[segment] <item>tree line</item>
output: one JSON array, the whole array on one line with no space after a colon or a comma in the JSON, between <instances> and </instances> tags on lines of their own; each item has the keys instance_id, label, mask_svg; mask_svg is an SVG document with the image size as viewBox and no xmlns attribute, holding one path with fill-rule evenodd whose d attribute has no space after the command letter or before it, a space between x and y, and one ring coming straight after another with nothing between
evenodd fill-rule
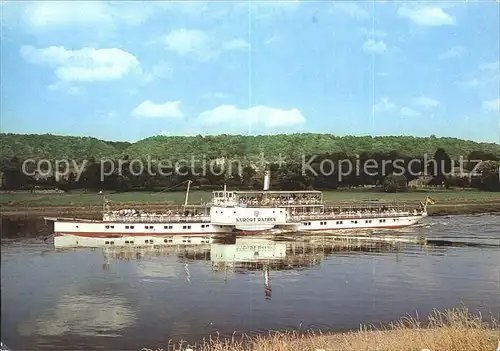
<instances>
[{"instance_id":1,"label":"tree line","mask_svg":"<svg viewBox=\"0 0 500 351\"><path fill-rule=\"evenodd\" d=\"M443 148L439 148L431 155L431 159L409 157L396 151L386 152L363 152L355 157L343 152L313 154L300 158L291 159L283 164L271 163L267 166L272 170L271 188L277 190L331 189L354 187L377 187L386 192L407 191L414 180L428 177L427 185L445 187L471 187L488 191L500 191L500 157L488 152L476 151L469 153L461 165L451 158ZM262 189L264 167L248 159L246 163L232 164L230 159L223 159L208 170L202 166L168 166L160 168L153 163L147 171L139 169L141 165L126 155L120 158L102 163L100 159L91 157L79 174L74 170L61 177L51 174L41 177L32 161L23 171L23 159L16 156L2 162L0 168L2 175L2 188L12 190L42 188L57 188L63 190L84 189L126 191L146 190L185 189L176 186L191 179L193 188L208 190L219 189L225 184L232 188L247 189ZM371 166L366 167L369 161Z\"/></svg>"},{"instance_id":2,"label":"tree line","mask_svg":"<svg viewBox=\"0 0 500 351\"><path fill-rule=\"evenodd\" d=\"M299 159L302 155L323 154L342 154L350 157L367 153L379 153L388 155L396 151L401 155L412 157L422 157L426 154L431 155L439 148L444 149L451 158L457 159L461 156L466 157L473 151L500 158L500 145L493 143L481 143L453 138L431 136L427 137L399 136L337 136L329 134L306 133L292 134L246 136L240 135L190 136L155 136L132 143L106 141L88 137L61 136L48 134L39 135L33 134L11 134L1 133L0 160L8 161L14 157L21 159L71 159L80 160L94 158L99 160L104 158L118 160L126 155L134 159L149 156L154 159L168 159L172 160L192 157L212 159L217 158L245 158L251 161L262 153L266 155L283 155L290 159Z\"/></svg>"}]
</instances>

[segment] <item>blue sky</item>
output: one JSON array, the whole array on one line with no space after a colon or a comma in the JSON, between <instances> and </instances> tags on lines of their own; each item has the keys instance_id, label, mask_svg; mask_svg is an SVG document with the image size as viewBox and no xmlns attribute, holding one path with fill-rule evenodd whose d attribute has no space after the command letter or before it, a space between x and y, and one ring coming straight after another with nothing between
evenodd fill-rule
<instances>
[{"instance_id":1,"label":"blue sky","mask_svg":"<svg viewBox=\"0 0 500 351\"><path fill-rule=\"evenodd\" d=\"M500 68L500 4L494 0L450 2L351 1L343 2L292 1L266 2L231 1L163 2L19 2L2 0L2 132L86 135L105 139L134 141L154 135L215 134L225 133L252 134L319 132L340 135L383 135L450 136L481 141L499 142Z\"/></svg>"}]
</instances>

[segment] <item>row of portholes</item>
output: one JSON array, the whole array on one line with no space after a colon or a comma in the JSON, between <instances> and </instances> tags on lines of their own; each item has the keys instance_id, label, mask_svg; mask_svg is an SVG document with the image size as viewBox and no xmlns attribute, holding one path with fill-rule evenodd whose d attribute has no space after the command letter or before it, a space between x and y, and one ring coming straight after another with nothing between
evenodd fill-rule
<instances>
[{"instance_id":1,"label":"row of portholes","mask_svg":"<svg viewBox=\"0 0 500 351\"><path fill-rule=\"evenodd\" d=\"M145 244L152 244L155 242L152 240L145 239ZM173 240L171 239L164 239L164 243L173 243ZM114 241L105 241L105 244L108 245L114 245ZM191 243L191 240L189 239L185 239L181 242L186 243ZM134 241L125 241L125 244L134 244ZM203 239L201 242L202 243L209 243L209 240L204 241Z\"/></svg>"},{"instance_id":2,"label":"row of portholes","mask_svg":"<svg viewBox=\"0 0 500 351\"><path fill-rule=\"evenodd\" d=\"M303 222L303 225L310 226L311 224L311 222ZM343 223L343 221L336 221L336 225L342 225ZM381 219L380 218L379 223L385 223L386 221L385 219ZM356 224L359 222L356 220L352 220L351 222L352 224ZM327 225L327 224L326 220L325 222L320 222L320 225ZM365 223L372 223L372 220L365 220ZM399 219L393 219L394 222L399 221Z\"/></svg>"}]
</instances>

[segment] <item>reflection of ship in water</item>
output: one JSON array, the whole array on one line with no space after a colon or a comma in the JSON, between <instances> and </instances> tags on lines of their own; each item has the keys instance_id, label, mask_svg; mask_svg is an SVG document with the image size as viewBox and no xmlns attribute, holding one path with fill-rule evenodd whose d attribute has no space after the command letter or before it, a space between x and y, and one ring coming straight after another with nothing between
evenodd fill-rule
<instances>
[{"instance_id":1,"label":"reflection of ship in water","mask_svg":"<svg viewBox=\"0 0 500 351\"><path fill-rule=\"evenodd\" d=\"M172 256L177 257L179 262L185 265L186 277L189 283L191 278L188 266L189 262L198 261L211 262L212 271L224 273L226 280L229 273L245 273L262 271L265 289L265 299L271 298L271 271L300 270L317 266L326 258L337 253L344 254L393 252L399 250L406 241L396 237L377 237L317 236L303 235L305 236L281 237L226 237L209 244L195 243L164 246L134 247L108 247L102 248L104 256L103 270L109 270L110 260L138 260L150 258Z\"/></svg>"},{"instance_id":2,"label":"reflection of ship in water","mask_svg":"<svg viewBox=\"0 0 500 351\"><path fill-rule=\"evenodd\" d=\"M308 268L318 265L326 257L339 252L381 252L398 250L402 241L392 240L384 240L371 237L321 236L306 236L287 238L279 238L249 237L235 238L233 243L211 243L210 254L213 270L218 271L224 271L231 270L235 271L270 270L292 270Z\"/></svg>"},{"instance_id":3,"label":"reflection of ship in water","mask_svg":"<svg viewBox=\"0 0 500 351\"><path fill-rule=\"evenodd\" d=\"M364 252L387 252L397 250L403 242L400 238L384 237L364 237L330 236L321 235L317 236L303 235L305 236L281 237L277 236L271 237L240 237L222 238L211 243L185 243L165 246L159 245L124 247L106 247L102 248L106 260L134 260L146 257L155 257L176 255L182 262L191 261L211 261L214 271L226 270L263 270L267 268L271 270L283 270L309 268L317 265L325 258L335 253Z\"/></svg>"}]
</instances>

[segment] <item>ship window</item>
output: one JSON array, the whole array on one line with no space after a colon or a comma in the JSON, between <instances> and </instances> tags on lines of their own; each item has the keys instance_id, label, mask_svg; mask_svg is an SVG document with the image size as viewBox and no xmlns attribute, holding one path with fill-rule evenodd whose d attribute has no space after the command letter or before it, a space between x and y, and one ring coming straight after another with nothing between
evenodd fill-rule
<instances>
[{"instance_id":1,"label":"ship window","mask_svg":"<svg viewBox=\"0 0 500 351\"><path fill-rule=\"evenodd\" d=\"M186 229L186 226L183 226L183 229Z\"/></svg>"},{"instance_id":2,"label":"ship window","mask_svg":"<svg viewBox=\"0 0 500 351\"><path fill-rule=\"evenodd\" d=\"M153 244L153 240L149 240L150 244Z\"/></svg>"},{"instance_id":3,"label":"ship window","mask_svg":"<svg viewBox=\"0 0 500 351\"><path fill-rule=\"evenodd\" d=\"M234 211L234 214L236 214L236 211Z\"/></svg>"},{"instance_id":4,"label":"ship window","mask_svg":"<svg viewBox=\"0 0 500 351\"><path fill-rule=\"evenodd\" d=\"M130 241L125 241L125 244L128 244L129 242Z\"/></svg>"},{"instance_id":5,"label":"ship window","mask_svg":"<svg viewBox=\"0 0 500 351\"><path fill-rule=\"evenodd\" d=\"M129 229L129 226L125 226L125 229Z\"/></svg>"},{"instance_id":6,"label":"ship window","mask_svg":"<svg viewBox=\"0 0 500 351\"><path fill-rule=\"evenodd\" d=\"M105 228L108 229L109 229L109 225L106 225Z\"/></svg>"},{"instance_id":7,"label":"ship window","mask_svg":"<svg viewBox=\"0 0 500 351\"><path fill-rule=\"evenodd\" d=\"M147 240L145 240L146 245L149 241Z\"/></svg>"},{"instance_id":8,"label":"ship window","mask_svg":"<svg viewBox=\"0 0 500 351\"><path fill-rule=\"evenodd\" d=\"M77 228L79 228L78 224L76 227Z\"/></svg>"},{"instance_id":9,"label":"ship window","mask_svg":"<svg viewBox=\"0 0 500 351\"><path fill-rule=\"evenodd\" d=\"M105 244L109 244L109 241L105 241Z\"/></svg>"},{"instance_id":10,"label":"ship window","mask_svg":"<svg viewBox=\"0 0 500 351\"><path fill-rule=\"evenodd\" d=\"M114 226L111 226L111 228L114 228Z\"/></svg>"},{"instance_id":11,"label":"ship window","mask_svg":"<svg viewBox=\"0 0 500 351\"><path fill-rule=\"evenodd\" d=\"M188 229L191 229L191 226L188 226Z\"/></svg>"},{"instance_id":12,"label":"ship window","mask_svg":"<svg viewBox=\"0 0 500 351\"><path fill-rule=\"evenodd\" d=\"M134 229L134 226L130 226L130 229Z\"/></svg>"},{"instance_id":13,"label":"ship window","mask_svg":"<svg viewBox=\"0 0 500 351\"><path fill-rule=\"evenodd\" d=\"M187 242L185 241L187 240L183 240L183 243Z\"/></svg>"},{"instance_id":14,"label":"ship window","mask_svg":"<svg viewBox=\"0 0 500 351\"><path fill-rule=\"evenodd\" d=\"M129 241L130 244L134 244L134 241Z\"/></svg>"},{"instance_id":15,"label":"ship window","mask_svg":"<svg viewBox=\"0 0 500 351\"><path fill-rule=\"evenodd\" d=\"M114 241L110 241L110 244L113 245L114 243Z\"/></svg>"}]
</instances>

